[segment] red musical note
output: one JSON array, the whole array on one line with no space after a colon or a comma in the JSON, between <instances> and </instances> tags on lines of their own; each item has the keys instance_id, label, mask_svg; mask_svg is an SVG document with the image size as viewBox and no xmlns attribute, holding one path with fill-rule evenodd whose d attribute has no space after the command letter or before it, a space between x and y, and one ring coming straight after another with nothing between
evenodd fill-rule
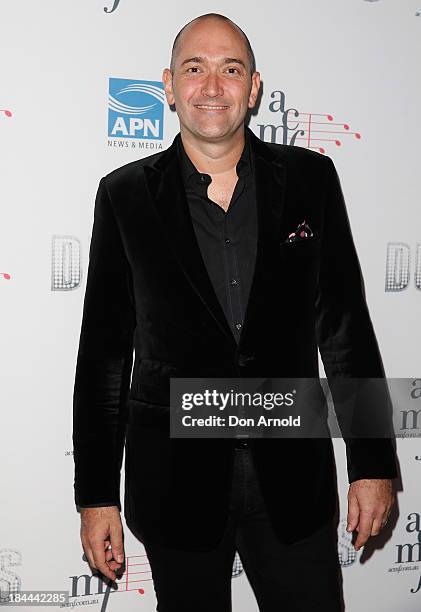
<instances>
[{"instance_id":1,"label":"red musical note","mask_svg":"<svg viewBox=\"0 0 421 612\"><path fill-rule=\"evenodd\" d=\"M304 137L298 137L294 140L302 140L306 142L308 148L317 150L321 153L325 153L326 151L324 147L320 145L312 146L312 142L333 142L337 147L342 146L342 141L337 137L315 137L314 134L331 134L352 135L359 140L361 139L361 133L350 131L350 126L345 123L335 123L333 116L329 114L307 113L299 113L299 117L308 117L302 121L292 118L287 120L294 121L296 130L297 129L304 133ZM337 128L332 130L324 129L314 129L314 126L327 126L328 122L332 127L337 126ZM325 121L315 121L313 117L321 117L325 119Z\"/></svg>"},{"instance_id":2,"label":"red musical note","mask_svg":"<svg viewBox=\"0 0 421 612\"><path fill-rule=\"evenodd\" d=\"M12 117L12 112L10 110L6 109L0 109L0 112L2 112L8 117Z\"/></svg>"},{"instance_id":3,"label":"red musical note","mask_svg":"<svg viewBox=\"0 0 421 612\"><path fill-rule=\"evenodd\" d=\"M0 275L2 275L4 279L9 280L11 279L11 275L8 273L4 272L0 272Z\"/></svg>"}]
</instances>

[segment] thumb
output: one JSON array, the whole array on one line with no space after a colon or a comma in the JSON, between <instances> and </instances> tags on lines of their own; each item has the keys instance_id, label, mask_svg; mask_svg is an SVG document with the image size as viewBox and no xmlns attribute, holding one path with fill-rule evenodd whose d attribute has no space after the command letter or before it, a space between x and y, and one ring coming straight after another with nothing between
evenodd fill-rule
<instances>
[{"instance_id":1,"label":"thumb","mask_svg":"<svg viewBox=\"0 0 421 612\"><path fill-rule=\"evenodd\" d=\"M112 523L110 526L110 539L112 550L114 560L119 563L123 563L124 558L123 532L120 520L116 523Z\"/></svg>"},{"instance_id":2,"label":"thumb","mask_svg":"<svg viewBox=\"0 0 421 612\"><path fill-rule=\"evenodd\" d=\"M360 511L358 502L356 494L351 493L348 497L348 509L347 522L347 526L346 531L351 532L355 530L359 522L359 515Z\"/></svg>"}]
</instances>

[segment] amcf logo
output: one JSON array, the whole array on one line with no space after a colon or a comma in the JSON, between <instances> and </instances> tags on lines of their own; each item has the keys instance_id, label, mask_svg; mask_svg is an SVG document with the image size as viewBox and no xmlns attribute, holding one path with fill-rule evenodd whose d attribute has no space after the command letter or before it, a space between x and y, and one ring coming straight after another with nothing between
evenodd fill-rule
<instances>
[{"instance_id":1,"label":"amcf logo","mask_svg":"<svg viewBox=\"0 0 421 612\"><path fill-rule=\"evenodd\" d=\"M109 78L108 119L108 136L136 139L149 139L162 140L163 136L164 91L162 82L156 81L145 81L116 78Z\"/></svg>"}]
</instances>

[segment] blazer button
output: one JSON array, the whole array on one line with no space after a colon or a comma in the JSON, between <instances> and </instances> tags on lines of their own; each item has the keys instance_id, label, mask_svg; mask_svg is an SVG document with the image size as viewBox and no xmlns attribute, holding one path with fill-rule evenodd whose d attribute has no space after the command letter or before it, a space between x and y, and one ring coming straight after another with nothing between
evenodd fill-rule
<instances>
[{"instance_id":1,"label":"blazer button","mask_svg":"<svg viewBox=\"0 0 421 612\"><path fill-rule=\"evenodd\" d=\"M255 356L253 354L247 353L240 353L238 357L238 365L243 367L247 365L247 363L253 360L254 360Z\"/></svg>"},{"instance_id":2,"label":"blazer button","mask_svg":"<svg viewBox=\"0 0 421 612\"><path fill-rule=\"evenodd\" d=\"M249 448L249 444L248 439L236 438L234 443L234 447L240 449L245 449Z\"/></svg>"}]
</instances>

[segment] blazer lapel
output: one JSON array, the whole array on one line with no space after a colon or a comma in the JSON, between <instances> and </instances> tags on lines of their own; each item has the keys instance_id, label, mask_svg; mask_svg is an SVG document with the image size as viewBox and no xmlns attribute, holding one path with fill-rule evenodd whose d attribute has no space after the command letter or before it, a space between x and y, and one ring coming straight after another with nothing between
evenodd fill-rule
<instances>
[{"instance_id":1,"label":"blazer lapel","mask_svg":"<svg viewBox=\"0 0 421 612\"><path fill-rule=\"evenodd\" d=\"M204 305L209 311L225 335L232 339L235 345L235 340L218 299L204 263L196 236L188 205L178 159L176 146L178 134L171 145L152 166L145 166L145 175L149 191L167 236L168 243L192 287Z\"/></svg>"},{"instance_id":2,"label":"blazer lapel","mask_svg":"<svg viewBox=\"0 0 421 612\"><path fill-rule=\"evenodd\" d=\"M254 324L258 324L259 316L265 316L264 309L264 302L268 289L265 285L265 270L273 264L273 257L277 255L280 239L282 217L285 205L286 183L286 169L275 152L265 142L261 140L250 130L250 136L253 155L257 210L257 249L254 273L240 339L240 344L244 340L246 333L250 333Z\"/></svg>"},{"instance_id":3,"label":"blazer lapel","mask_svg":"<svg viewBox=\"0 0 421 612\"><path fill-rule=\"evenodd\" d=\"M204 263L191 218L177 155L177 140L181 134L177 134L169 148L151 165L145 165L145 175L148 189L167 235L168 243L192 287L225 335L236 345L236 341L216 294ZM247 127L250 134L255 176L257 205L258 210L257 247L256 261L250 294L240 340L244 337L245 330L251 325L256 314L264 278L262 272L269 263L271 241L279 239L280 221L283 208L284 192L284 166L278 161L275 153Z\"/></svg>"}]
</instances>

